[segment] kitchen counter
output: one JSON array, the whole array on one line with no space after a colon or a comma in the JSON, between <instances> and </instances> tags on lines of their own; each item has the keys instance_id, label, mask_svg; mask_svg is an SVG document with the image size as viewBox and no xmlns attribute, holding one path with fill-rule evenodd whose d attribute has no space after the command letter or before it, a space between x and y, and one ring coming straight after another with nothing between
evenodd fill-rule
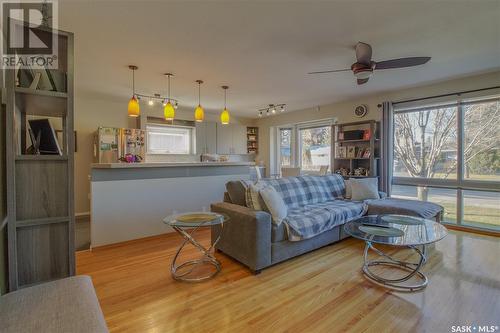
<instances>
[{"instance_id":1,"label":"kitchen counter","mask_svg":"<svg viewBox=\"0 0 500 333\"><path fill-rule=\"evenodd\" d=\"M93 164L91 171L91 247L95 247L115 243L162 234L173 230L162 222L163 218L175 213L210 210L210 204L222 201L224 196L225 184L232 180L249 180L251 172L255 173L254 162L183 162L179 163L111 163Z\"/></svg>"},{"instance_id":2,"label":"kitchen counter","mask_svg":"<svg viewBox=\"0 0 500 333\"><path fill-rule=\"evenodd\" d=\"M256 162L171 162L167 163L157 162L150 163L149 161L144 163L96 163L92 164L92 168L99 169L109 169L132 168L152 168L175 167L203 167L207 166L211 167L218 166L254 166Z\"/></svg>"}]
</instances>

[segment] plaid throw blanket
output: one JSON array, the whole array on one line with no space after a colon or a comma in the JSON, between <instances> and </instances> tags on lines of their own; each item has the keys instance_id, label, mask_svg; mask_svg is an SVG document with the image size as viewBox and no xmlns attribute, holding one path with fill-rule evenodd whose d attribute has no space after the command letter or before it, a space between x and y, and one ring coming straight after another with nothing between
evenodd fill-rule
<instances>
[{"instance_id":1,"label":"plaid throw blanket","mask_svg":"<svg viewBox=\"0 0 500 333\"><path fill-rule=\"evenodd\" d=\"M263 179L259 181L269 186L273 186L282 197L288 208L288 215L284 222L287 228L288 238L291 242L311 238L321 233L329 230L350 220L363 215L366 211L366 205L362 202L354 202L341 199L345 193L345 184L343 178L339 175L334 174L325 176L310 176L290 177L278 179Z\"/></svg>"}]
</instances>

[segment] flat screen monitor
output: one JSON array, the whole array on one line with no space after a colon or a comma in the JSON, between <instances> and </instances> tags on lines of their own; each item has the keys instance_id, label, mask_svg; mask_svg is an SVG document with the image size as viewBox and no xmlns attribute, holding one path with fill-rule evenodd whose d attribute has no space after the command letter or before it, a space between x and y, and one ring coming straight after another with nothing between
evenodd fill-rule
<instances>
[{"instance_id":1,"label":"flat screen monitor","mask_svg":"<svg viewBox=\"0 0 500 333\"><path fill-rule=\"evenodd\" d=\"M37 151L41 154L49 155L62 155L61 149L58 142L55 132L48 119L36 119L34 120L28 120L30 128L30 135L33 147Z\"/></svg>"}]
</instances>

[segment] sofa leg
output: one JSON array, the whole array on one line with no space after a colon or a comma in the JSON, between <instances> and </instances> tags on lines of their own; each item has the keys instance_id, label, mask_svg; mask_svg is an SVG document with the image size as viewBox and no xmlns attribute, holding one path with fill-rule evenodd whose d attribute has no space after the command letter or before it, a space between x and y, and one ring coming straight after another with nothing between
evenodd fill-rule
<instances>
[{"instance_id":1,"label":"sofa leg","mask_svg":"<svg viewBox=\"0 0 500 333\"><path fill-rule=\"evenodd\" d=\"M260 269L258 270L251 270L252 274L255 275L259 275L260 274L262 270Z\"/></svg>"}]
</instances>

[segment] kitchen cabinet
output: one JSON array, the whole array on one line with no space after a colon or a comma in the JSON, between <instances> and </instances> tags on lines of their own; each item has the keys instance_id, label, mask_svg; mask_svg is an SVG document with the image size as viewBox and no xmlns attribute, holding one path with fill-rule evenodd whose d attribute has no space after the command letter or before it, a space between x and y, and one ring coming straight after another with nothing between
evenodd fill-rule
<instances>
[{"instance_id":1,"label":"kitchen cabinet","mask_svg":"<svg viewBox=\"0 0 500 333\"><path fill-rule=\"evenodd\" d=\"M217 154L246 154L246 127L241 125L231 124L224 125L217 123Z\"/></svg>"},{"instance_id":2,"label":"kitchen cabinet","mask_svg":"<svg viewBox=\"0 0 500 333\"><path fill-rule=\"evenodd\" d=\"M217 126L215 122L196 122L196 154L215 154L217 151Z\"/></svg>"}]
</instances>

